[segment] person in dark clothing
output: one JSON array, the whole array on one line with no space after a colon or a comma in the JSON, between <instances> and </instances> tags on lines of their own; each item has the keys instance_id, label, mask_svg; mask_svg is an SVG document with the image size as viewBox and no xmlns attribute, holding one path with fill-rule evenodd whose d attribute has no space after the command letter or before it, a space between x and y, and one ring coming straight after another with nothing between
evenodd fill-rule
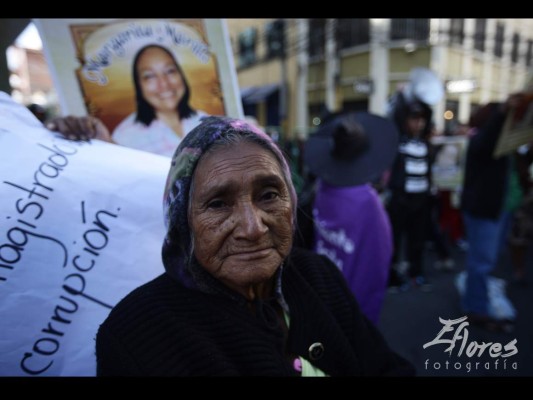
<instances>
[{"instance_id":1,"label":"person in dark clothing","mask_svg":"<svg viewBox=\"0 0 533 400\"><path fill-rule=\"evenodd\" d=\"M430 207L431 170L430 147L428 143L428 137L431 127L432 110L428 105L421 101L415 99L407 100L402 92L397 92L391 116L400 132L398 152L391 169L387 187L390 194L387 204L387 210L392 225L394 242L394 250L391 271L389 277L389 287L407 287L411 285L427 291L433 287L428 283L423 270L423 255L427 229L429 223ZM398 270L398 266L401 260L403 246L405 246L405 260L409 265L407 272L409 281L405 282Z\"/></svg>"},{"instance_id":2,"label":"person in dark clothing","mask_svg":"<svg viewBox=\"0 0 533 400\"><path fill-rule=\"evenodd\" d=\"M340 111L324 119L319 129L308 138L305 148L304 160L310 171L317 175L316 193L312 207L312 214L314 218L313 250L330 258L342 272L355 296L362 311L373 323L378 324L387 286L388 277L393 249L392 230L388 215L378 194L371 183L381 176L395 158L398 144L398 132L391 120L365 112L346 112Z\"/></svg>"},{"instance_id":3,"label":"person in dark clothing","mask_svg":"<svg viewBox=\"0 0 533 400\"><path fill-rule=\"evenodd\" d=\"M208 117L185 137L174 154L164 194L164 211L167 231L162 250L165 273L126 296L111 312L99 329L96 340L97 372L99 376L121 375L152 376L294 376L414 375L412 365L390 350L380 333L362 314L340 271L326 257L292 246L297 201L288 165L279 149L268 135L246 122L225 117Z\"/></svg>"},{"instance_id":4,"label":"person in dark clothing","mask_svg":"<svg viewBox=\"0 0 533 400\"><path fill-rule=\"evenodd\" d=\"M492 330L505 331L512 329L508 321L501 320L491 311L488 290L488 280L490 272L495 268L503 240L505 217L506 219L505 205L509 189L509 180L511 169L511 156L494 157L494 151L503 128L509 110L520 104L523 94L513 94L503 103L489 103L476 112L471 118L470 125L474 131L469 141L465 169L465 174L461 199L461 204L466 230L467 240L469 245L466 257L466 268L467 274L465 291L462 297L462 306L471 321Z\"/></svg>"},{"instance_id":5,"label":"person in dark clothing","mask_svg":"<svg viewBox=\"0 0 533 400\"><path fill-rule=\"evenodd\" d=\"M527 251L533 242L533 177L530 172L531 166L533 163L533 142L528 145L522 145L514 155L517 177L521 191L519 204L511 216L508 236L505 238L508 243L511 260L513 267L513 282L526 285L526 277Z\"/></svg>"}]
</instances>

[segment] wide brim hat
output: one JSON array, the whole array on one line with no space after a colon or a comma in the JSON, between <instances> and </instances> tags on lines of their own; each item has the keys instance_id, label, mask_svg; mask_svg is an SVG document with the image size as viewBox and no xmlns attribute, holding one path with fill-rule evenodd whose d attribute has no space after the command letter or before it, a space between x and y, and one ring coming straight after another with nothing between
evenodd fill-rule
<instances>
[{"instance_id":1,"label":"wide brim hat","mask_svg":"<svg viewBox=\"0 0 533 400\"><path fill-rule=\"evenodd\" d=\"M379 179L385 170L391 166L398 151L399 134L394 124L389 119L365 112L354 112L350 113L361 126L367 138L367 145L365 150L351 159L340 159L334 155L333 151L335 144L333 135L342 123L342 118L349 113L341 114L326 122L314 133L309 136L304 146L304 160L311 173L332 186L355 186L375 181Z\"/></svg>"}]
</instances>

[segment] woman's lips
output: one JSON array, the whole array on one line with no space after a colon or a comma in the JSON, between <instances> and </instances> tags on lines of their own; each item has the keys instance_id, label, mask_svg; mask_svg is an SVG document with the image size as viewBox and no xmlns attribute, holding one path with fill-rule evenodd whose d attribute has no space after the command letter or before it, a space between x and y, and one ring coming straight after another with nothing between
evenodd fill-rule
<instances>
[{"instance_id":1,"label":"woman's lips","mask_svg":"<svg viewBox=\"0 0 533 400\"><path fill-rule=\"evenodd\" d=\"M269 248L256 250L237 252L230 254L230 257L245 260L261 259L269 256L272 249L270 246Z\"/></svg>"}]
</instances>

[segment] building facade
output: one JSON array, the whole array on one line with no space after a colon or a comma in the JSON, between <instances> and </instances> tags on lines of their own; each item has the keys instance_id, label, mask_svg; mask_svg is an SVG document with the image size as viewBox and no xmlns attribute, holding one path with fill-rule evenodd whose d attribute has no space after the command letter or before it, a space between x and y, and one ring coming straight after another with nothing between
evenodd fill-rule
<instances>
[{"instance_id":1,"label":"building facade","mask_svg":"<svg viewBox=\"0 0 533 400\"><path fill-rule=\"evenodd\" d=\"M521 88L533 66L533 19L449 19L399 18L393 19L227 19L245 114L255 116L261 125L278 127L287 138L308 134L326 111L351 110L366 110L382 115L386 113L388 97L402 84L408 81L411 70L416 67L430 68L438 77L446 89L444 98L434 106L436 127L439 131L452 130L456 124L467 122L472 111L481 104L503 100L508 94Z\"/></svg>"}]
</instances>

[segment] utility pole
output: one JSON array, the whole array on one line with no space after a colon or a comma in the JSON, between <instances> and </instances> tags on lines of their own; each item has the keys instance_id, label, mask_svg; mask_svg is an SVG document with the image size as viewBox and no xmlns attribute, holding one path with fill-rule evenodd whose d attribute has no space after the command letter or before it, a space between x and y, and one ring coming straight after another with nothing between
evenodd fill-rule
<instances>
[{"instance_id":1,"label":"utility pole","mask_svg":"<svg viewBox=\"0 0 533 400\"><path fill-rule=\"evenodd\" d=\"M449 37L448 33L450 28L450 19L431 19L430 22L431 26L430 41L431 46L430 69L434 71L444 85L446 78L446 67L448 60L448 52L447 48L449 44ZM438 132L443 132L445 127L444 113L446 109L446 99L447 95L445 91L444 97L433 107L433 111L435 127Z\"/></svg>"},{"instance_id":2,"label":"utility pole","mask_svg":"<svg viewBox=\"0 0 533 400\"><path fill-rule=\"evenodd\" d=\"M279 113L281 132L281 137L288 138L288 123L287 119L288 109L288 79L286 54L287 40L287 32L286 25L288 21L284 19L279 19L280 29L279 35L281 47L280 52L281 81L280 88Z\"/></svg>"},{"instance_id":3,"label":"utility pole","mask_svg":"<svg viewBox=\"0 0 533 400\"><path fill-rule=\"evenodd\" d=\"M370 76L372 83L373 90L370 96L369 103L369 112L381 115L385 115L386 111L388 91L389 87L389 50L387 45L388 41L390 26L390 19L371 19L370 22Z\"/></svg>"},{"instance_id":4,"label":"utility pole","mask_svg":"<svg viewBox=\"0 0 533 400\"><path fill-rule=\"evenodd\" d=\"M298 73L296 91L296 125L297 133L307 138L308 130L308 100L307 91L308 69L309 60L308 45L309 23L308 19L297 19L297 30L297 41L298 45L297 50L297 67Z\"/></svg>"},{"instance_id":5,"label":"utility pole","mask_svg":"<svg viewBox=\"0 0 533 400\"><path fill-rule=\"evenodd\" d=\"M336 84L338 77L338 61L336 53L335 27L336 23L335 19L329 18L326 20L325 37L325 71L326 77L325 81L326 85L325 102L326 107L329 112L337 111Z\"/></svg>"}]
</instances>

